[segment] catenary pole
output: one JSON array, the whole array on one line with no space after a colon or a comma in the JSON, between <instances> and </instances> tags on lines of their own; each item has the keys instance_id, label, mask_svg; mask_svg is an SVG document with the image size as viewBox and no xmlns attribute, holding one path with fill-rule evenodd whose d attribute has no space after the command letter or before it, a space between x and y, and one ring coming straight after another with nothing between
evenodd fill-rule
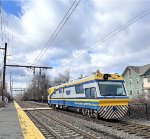
<instances>
[{"instance_id":1,"label":"catenary pole","mask_svg":"<svg viewBox=\"0 0 150 139\"><path fill-rule=\"evenodd\" d=\"M3 75L3 82L2 95L2 101L4 101L4 97L5 87L5 81L6 67L6 63L7 49L7 43L5 43L4 54L4 62Z\"/></svg>"}]
</instances>

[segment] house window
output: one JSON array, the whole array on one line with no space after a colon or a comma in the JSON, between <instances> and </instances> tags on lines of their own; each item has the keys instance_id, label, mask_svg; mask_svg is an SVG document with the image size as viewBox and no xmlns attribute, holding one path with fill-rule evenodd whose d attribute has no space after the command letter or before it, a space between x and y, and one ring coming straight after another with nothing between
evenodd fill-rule
<instances>
[{"instance_id":1,"label":"house window","mask_svg":"<svg viewBox=\"0 0 150 139\"><path fill-rule=\"evenodd\" d=\"M139 79L137 77L137 85L139 83Z\"/></svg>"},{"instance_id":2,"label":"house window","mask_svg":"<svg viewBox=\"0 0 150 139\"><path fill-rule=\"evenodd\" d=\"M130 79L130 86L132 83L132 79Z\"/></svg>"},{"instance_id":3,"label":"house window","mask_svg":"<svg viewBox=\"0 0 150 139\"><path fill-rule=\"evenodd\" d=\"M132 95L132 90L130 90L130 95Z\"/></svg>"},{"instance_id":4,"label":"house window","mask_svg":"<svg viewBox=\"0 0 150 139\"><path fill-rule=\"evenodd\" d=\"M140 90L137 90L137 94L140 94Z\"/></svg>"},{"instance_id":5,"label":"house window","mask_svg":"<svg viewBox=\"0 0 150 139\"><path fill-rule=\"evenodd\" d=\"M83 84L79 84L81 85L77 85L75 86L76 94L83 94L84 92Z\"/></svg>"}]
</instances>

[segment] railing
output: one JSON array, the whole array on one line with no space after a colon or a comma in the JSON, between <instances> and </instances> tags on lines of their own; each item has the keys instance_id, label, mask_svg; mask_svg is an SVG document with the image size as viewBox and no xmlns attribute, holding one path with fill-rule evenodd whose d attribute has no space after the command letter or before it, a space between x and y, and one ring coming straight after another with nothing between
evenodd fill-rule
<instances>
[{"instance_id":1,"label":"railing","mask_svg":"<svg viewBox=\"0 0 150 139\"><path fill-rule=\"evenodd\" d=\"M128 116L130 117L144 119L148 119L146 120L150 119L150 104L148 103L130 103L129 106Z\"/></svg>"}]
</instances>

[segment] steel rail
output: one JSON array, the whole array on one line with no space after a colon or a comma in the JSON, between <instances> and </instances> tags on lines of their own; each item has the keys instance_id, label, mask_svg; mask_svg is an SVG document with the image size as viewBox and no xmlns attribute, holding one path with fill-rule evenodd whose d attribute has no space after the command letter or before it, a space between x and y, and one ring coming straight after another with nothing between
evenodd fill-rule
<instances>
[{"instance_id":1,"label":"steel rail","mask_svg":"<svg viewBox=\"0 0 150 139\"><path fill-rule=\"evenodd\" d=\"M97 139L97 136L96 138L93 134L92 136L91 134L84 131L74 126L73 125L59 119L55 117L48 114L42 112L38 110L37 111L46 117L48 117L53 120L60 123L65 126L81 134L82 135L83 135L88 138L93 139Z\"/></svg>"}]
</instances>

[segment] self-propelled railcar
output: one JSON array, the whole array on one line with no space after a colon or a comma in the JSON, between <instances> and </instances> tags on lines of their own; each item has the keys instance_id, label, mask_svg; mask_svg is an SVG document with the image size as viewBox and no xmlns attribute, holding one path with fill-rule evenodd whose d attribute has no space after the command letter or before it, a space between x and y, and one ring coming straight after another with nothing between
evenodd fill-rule
<instances>
[{"instance_id":1,"label":"self-propelled railcar","mask_svg":"<svg viewBox=\"0 0 150 139\"><path fill-rule=\"evenodd\" d=\"M78 112L82 112L83 115L95 116L96 117L101 117L105 119L119 119L121 118L127 113L128 109L128 102L129 100L127 92L125 88L125 83L123 77L117 74L108 74L96 73L96 74L90 77L83 78L78 80L59 85L49 88L48 102L50 106L54 108L58 107L64 109L71 109L71 108L78 111Z\"/></svg>"}]
</instances>

